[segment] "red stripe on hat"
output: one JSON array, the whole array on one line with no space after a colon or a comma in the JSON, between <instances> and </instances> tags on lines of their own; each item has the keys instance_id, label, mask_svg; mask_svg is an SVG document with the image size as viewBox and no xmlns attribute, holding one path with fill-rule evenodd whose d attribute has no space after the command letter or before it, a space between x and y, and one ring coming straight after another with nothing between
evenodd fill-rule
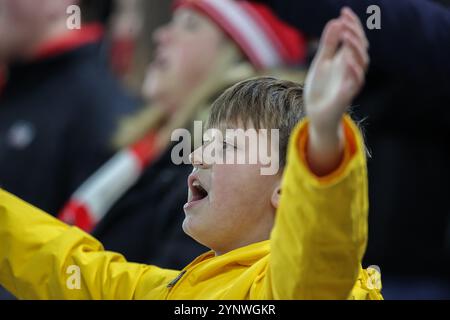
<instances>
[{"instance_id":1,"label":"red stripe on hat","mask_svg":"<svg viewBox=\"0 0 450 320\"><path fill-rule=\"evenodd\" d=\"M264 29L265 34L269 37L280 53L284 61L292 64L296 64L303 61L306 57L306 42L302 34L298 30L281 20L274 14L270 8L263 4L257 3L250 3L246 1L241 1L240 4L253 18L257 22L260 27Z\"/></svg>"},{"instance_id":2,"label":"red stripe on hat","mask_svg":"<svg viewBox=\"0 0 450 320\"><path fill-rule=\"evenodd\" d=\"M285 58L289 56L289 54L285 46L281 42L277 35L270 26L268 22L261 16L261 10L257 11L255 8L256 4L251 5L245 1L241 1L241 5L254 20L257 21L259 26L263 29L265 33L271 40L277 48L283 57ZM262 10L267 8L263 5L259 5ZM267 14L266 17L267 19Z\"/></svg>"},{"instance_id":3,"label":"red stripe on hat","mask_svg":"<svg viewBox=\"0 0 450 320\"><path fill-rule=\"evenodd\" d=\"M241 46L243 51L248 57L253 64L258 68L263 68L264 65L259 56L248 43L244 36L242 34L240 30L231 23L226 17L222 15L220 11L206 2L201 2L201 5L206 12L207 13L212 16L213 19L217 21L230 36ZM196 4L200 7L200 3Z\"/></svg>"},{"instance_id":4,"label":"red stripe on hat","mask_svg":"<svg viewBox=\"0 0 450 320\"><path fill-rule=\"evenodd\" d=\"M251 5L247 2L245 1L241 1L240 4L247 12L248 14L252 16L253 19L257 21L259 26L263 28L266 34L282 53L283 57L289 56L288 55L287 50L285 46L281 43L278 37L270 26L265 19L263 19L259 12L255 9L256 4ZM267 8L263 5L258 5L262 8Z\"/></svg>"},{"instance_id":5,"label":"red stripe on hat","mask_svg":"<svg viewBox=\"0 0 450 320\"><path fill-rule=\"evenodd\" d=\"M205 2L201 1L179 1L175 4L174 8L191 7L195 7L208 16L226 32L241 48L244 53L254 65L258 68L264 68L264 65L259 56L247 42L247 41L238 28L237 28L218 10L214 7Z\"/></svg>"},{"instance_id":6,"label":"red stripe on hat","mask_svg":"<svg viewBox=\"0 0 450 320\"><path fill-rule=\"evenodd\" d=\"M175 2L174 9L185 7L197 9L208 16L232 38L255 66L259 68L278 66L280 62L286 65L297 64L304 61L306 57L306 42L302 34L296 29L277 17L273 11L267 6L263 4L245 1L217 0L180 0ZM252 38L251 30L256 27L264 39L255 38L257 35ZM228 6L232 10L238 10L242 15L233 15L229 12L226 12ZM270 62L270 55L279 62ZM261 51L257 46L263 46ZM244 28L246 24L249 28Z\"/></svg>"}]
</instances>

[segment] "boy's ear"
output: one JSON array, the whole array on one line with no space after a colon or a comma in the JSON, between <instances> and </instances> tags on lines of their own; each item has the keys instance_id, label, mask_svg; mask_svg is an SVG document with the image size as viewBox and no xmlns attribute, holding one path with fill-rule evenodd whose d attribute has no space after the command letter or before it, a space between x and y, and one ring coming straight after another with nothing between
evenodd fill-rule
<instances>
[{"instance_id":1,"label":"boy's ear","mask_svg":"<svg viewBox=\"0 0 450 320\"><path fill-rule=\"evenodd\" d=\"M276 186L272 194L271 201L272 206L276 209L278 209L280 199L281 195L281 181L279 181Z\"/></svg>"}]
</instances>

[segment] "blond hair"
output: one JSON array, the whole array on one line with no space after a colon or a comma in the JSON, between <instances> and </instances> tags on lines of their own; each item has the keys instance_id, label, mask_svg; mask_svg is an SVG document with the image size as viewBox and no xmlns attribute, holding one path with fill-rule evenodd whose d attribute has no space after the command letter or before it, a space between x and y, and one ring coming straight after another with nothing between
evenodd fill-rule
<instances>
[{"instance_id":1,"label":"blond hair","mask_svg":"<svg viewBox=\"0 0 450 320\"><path fill-rule=\"evenodd\" d=\"M241 122L247 130L247 126L251 126L256 129L279 129L279 144L280 164L281 168L285 165L287 148L290 134L298 122L306 116L303 99L303 87L299 84L291 81L278 79L271 77L260 77L243 81L233 86L227 90L213 103L208 123L208 128L221 128L228 126L238 126Z\"/></svg>"}]
</instances>

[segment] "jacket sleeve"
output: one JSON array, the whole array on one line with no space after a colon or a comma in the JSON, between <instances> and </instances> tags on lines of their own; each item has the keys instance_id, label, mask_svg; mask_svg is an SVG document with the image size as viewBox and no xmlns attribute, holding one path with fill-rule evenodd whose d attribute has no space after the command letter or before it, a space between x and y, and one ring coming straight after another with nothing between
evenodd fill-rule
<instances>
[{"instance_id":1,"label":"jacket sleeve","mask_svg":"<svg viewBox=\"0 0 450 320\"><path fill-rule=\"evenodd\" d=\"M282 195L277 213L275 225L271 235L271 252L262 291L262 298L275 299L349 299L380 298L378 292L369 290L366 285L367 272L361 269L361 262L367 242L367 228L368 206L366 162L363 140L355 124L346 116L344 123L346 140L345 155L340 167L329 176L320 178L313 175L306 164L305 156L308 122L305 121L298 126L290 141L287 167L283 178Z\"/></svg>"},{"instance_id":2,"label":"jacket sleeve","mask_svg":"<svg viewBox=\"0 0 450 320\"><path fill-rule=\"evenodd\" d=\"M119 254L103 251L102 245L92 237L76 228L68 226L0 189L0 284L20 299L138 299L163 283L168 283L177 273L152 266L129 263ZM79 274L80 281L76 281Z\"/></svg>"},{"instance_id":3,"label":"jacket sleeve","mask_svg":"<svg viewBox=\"0 0 450 320\"><path fill-rule=\"evenodd\" d=\"M273 8L281 17L307 34L315 37L319 37L326 23L339 16L340 9L345 6L352 8L361 20L365 29L370 45L371 68L376 68L387 74L401 77L408 81L413 81L428 85L431 76L435 84L446 90L450 81L450 65L447 60L450 55L450 9L428 0L319 0L312 1L304 0L259 0ZM372 13L367 13L367 8L372 5L376 5L380 8L381 18L381 29L369 30L365 25Z\"/></svg>"}]
</instances>

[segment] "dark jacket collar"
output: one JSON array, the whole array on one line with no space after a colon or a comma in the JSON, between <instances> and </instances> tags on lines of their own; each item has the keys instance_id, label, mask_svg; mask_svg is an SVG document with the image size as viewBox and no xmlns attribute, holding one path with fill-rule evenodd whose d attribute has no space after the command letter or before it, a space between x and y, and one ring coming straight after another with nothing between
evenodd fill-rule
<instances>
[{"instance_id":1,"label":"dark jacket collar","mask_svg":"<svg viewBox=\"0 0 450 320\"><path fill-rule=\"evenodd\" d=\"M47 74L51 74L51 67L57 67L61 64L65 64L69 60L86 55L92 56L92 54L100 54L100 48L104 33L104 29L102 25L98 24L89 24L84 26L79 30L72 30L62 36L50 40L40 46L32 58L26 61L18 61L11 63L8 67L3 69L0 66L0 96L5 92L10 82L15 82L15 80L25 80L31 77L35 80L38 80Z\"/></svg>"}]
</instances>

